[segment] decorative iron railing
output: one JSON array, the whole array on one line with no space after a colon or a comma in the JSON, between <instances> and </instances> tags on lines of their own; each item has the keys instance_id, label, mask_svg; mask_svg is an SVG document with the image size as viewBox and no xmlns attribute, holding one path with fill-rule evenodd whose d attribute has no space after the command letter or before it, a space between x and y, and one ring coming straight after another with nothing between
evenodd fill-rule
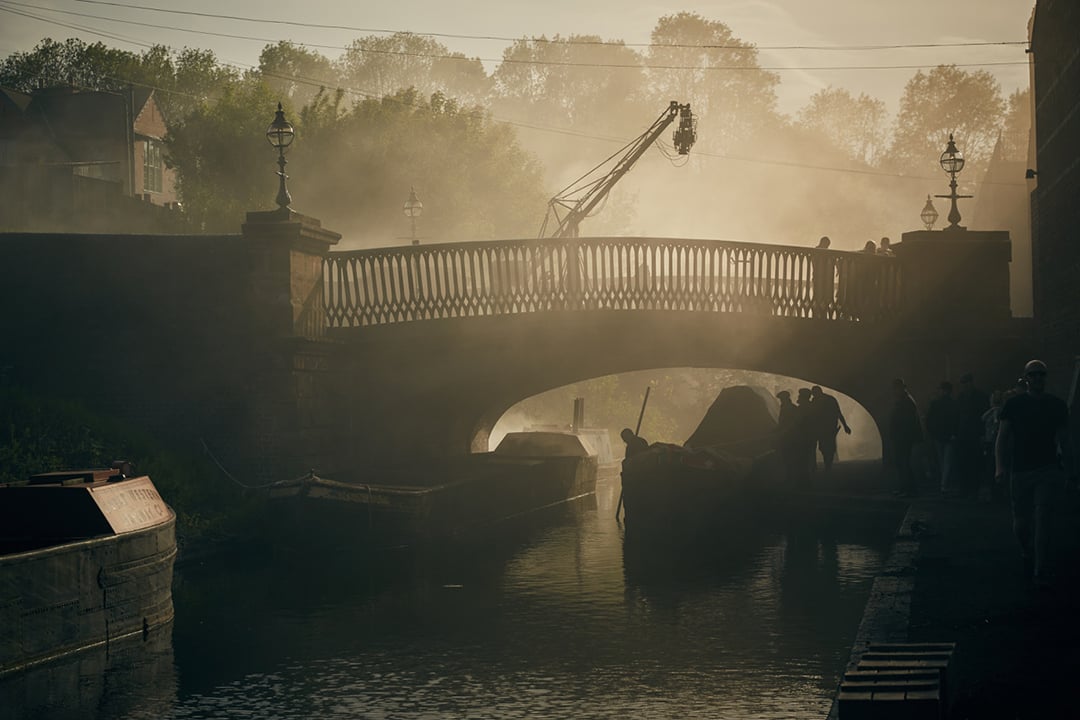
<instances>
[{"instance_id":1,"label":"decorative iron railing","mask_svg":"<svg viewBox=\"0 0 1080 720\"><path fill-rule=\"evenodd\" d=\"M331 253L325 261L325 303L329 327L353 327L436 319L575 310L664 310L749 313L788 317L867 321L894 314L900 303L900 267L894 257L784 246L720 241L637 238L574 238L516 240L398 247Z\"/></svg>"}]
</instances>

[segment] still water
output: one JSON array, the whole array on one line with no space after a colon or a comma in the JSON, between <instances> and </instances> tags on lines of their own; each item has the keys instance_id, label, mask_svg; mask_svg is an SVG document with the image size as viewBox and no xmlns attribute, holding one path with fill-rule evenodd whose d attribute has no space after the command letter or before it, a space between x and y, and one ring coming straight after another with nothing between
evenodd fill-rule
<instances>
[{"instance_id":1,"label":"still water","mask_svg":"<svg viewBox=\"0 0 1080 720\"><path fill-rule=\"evenodd\" d=\"M852 643L874 574L883 561L899 518L890 512L809 511L798 520L750 523L754 529L726 532L694 548L655 540L625 543L623 529L613 520L618 485L602 482L594 499L478 537L418 550L370 552L356 547L331 547L321 559L297 550L272 550L254 557L231 557L179 569L174 590L176 620L171 637L96 666L93 657L19 680L17 705L0 710L3 717L99 719L203 718L824 718Z\"/></svg>"}]
</instances>

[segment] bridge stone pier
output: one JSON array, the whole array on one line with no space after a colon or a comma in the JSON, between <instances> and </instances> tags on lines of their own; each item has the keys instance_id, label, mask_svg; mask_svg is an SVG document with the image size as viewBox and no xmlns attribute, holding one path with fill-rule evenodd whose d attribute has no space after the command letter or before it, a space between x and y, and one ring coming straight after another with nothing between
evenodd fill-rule
<instances>
[{"instance_id":1,"label":"bridge stone pier","mask_svg":"<svg viewBox=\"0 0 1080 720\"><path fill-rule=\"evenodd\" d=\"M334 252L339 237L312 218L276 211L249 214L240 234L213 236L0 235L0 263L8 270L0 290L6 309L0 360L5 382L86 402L182 443L205 443L234 474L265 481L317 469L325 474L390 473L485 447L489 431L509 406L538 392L609 373L668 367L737 368L783 374L834 388L864 404L882 428L888 419L891 378L904 377L923 407L940 380L973 371L984 388L1010 383L1031 352L1032 323L1008 316L1009 235L958 230L906 233L893 258L788 246L661 238L588 238L478 242Z\"/></svg>"}]
</instances>

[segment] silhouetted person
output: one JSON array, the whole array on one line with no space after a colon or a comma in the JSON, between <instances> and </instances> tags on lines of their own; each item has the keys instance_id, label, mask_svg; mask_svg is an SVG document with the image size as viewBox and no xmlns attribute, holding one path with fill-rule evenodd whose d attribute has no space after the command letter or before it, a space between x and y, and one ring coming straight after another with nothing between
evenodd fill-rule
<instances>
[{"instance_id":1,"label":"silhouetted person","mask_svg":"<svg viewBox=\"0 0 1080 720\"><path fill-rule=\"evenodd\" d=\"M891 244L891 241L889 237L882 237L879 246L876 251L878 255L890 256L894 255Z\"/></svg>"},{"instance_id":2,"label":"silhouetted person","mask_svg":"<svg viewBox=\"0 0 1080 720\"><path fill-rule=\"evenodd\" d=\"M628 459L648 450L649 444L645 439L637 435L630 428L624 428L619 435L626 445L624 458Z\"/></svg>"},{"instance_id":3,"label":"silhouetted person","mask_svg":"<svg viewBox=\"0 0 1080 720\"><path fill-rule=\"evenodd\" d=\"M878 315L880 262L876 256L876 248L873 241L869 240L861 251L851 258L848 271L844 296L846 305L849 309L852 316L861 320L873 319Z\"/></svg>"},{"instance_id":4,"label":"silhouetted person","mask_svg":"<svg viewBox=\"0 0 1080 720\"><path fill-rule=\"evenodd\" d=\"M795 435L796 439L795 458L797 473L797 481L804 488L808 486L816 469L816 438L814 433L812 400L810 388L799 388L798 393L798 402L795 406L796 410L796 416Z\"/></svg>"},{"instance_id":5,"label":"silhouetted person","mask_svg":"<svg viewBox=\"0 0 1080 720\"><path fill-rule=\"evenodd\" d=\"M787 481L790 486L801 481L802 477L800 461L799 408L792 403L790 391L782 390L776 395L780 403L778 422L779 444Z\"/></svg>"},{"instance_id":6,"label":"silhouetted person","mask_svg":"<svg viewBox=\"0 0 1080 720\"><path fill-rule=\"evenodd\" d=\"M954 444L954 454L957 488L963 495L978 495L983 466L982 436L984 428L983 415L989 407L989 397L975 385L973 375L968 373L961 376L959 384L960 391L956 399L956 428Z\"/></svg>"},{"instance_id":7,"label":"silhouetted person","mask_svg":"<svg viewBox=\"0 0 1080 720\"><path fill-rule=\"evenodd\" d=\"M994 448L1000 424L1000 412L1005 400L1005 395L1001 390L996 390L991 394L990 406L984 413L982 417L983 429L982 443L983 455L983 463L981 489L980 496L985 492L986 497L981 499L993 499L996 493L996 486L993 482L995 475L995 453Z\"/></svg>"},{"instance_id":8,"label":"silhouetted person","mask_svg":"<svg viewBox=\"0 0 1080 720\"><path fill-rule=\"evenodd\" d=\"M1067 433L1068 409L1063 400L1045 392L1047 369L1043 361L1031 360L1025 367L1026 392L1007 399L1001 411L999 431L995 446L996 470L995 475L999 482L1004 479L1008 470L1012 503L1014 531L1021 547L1025 572L1038 587L1049 585L1049 544L1053 506L1069 481L1075 482L1075 468L1070 440ZM1011 463L1006 459L1011 452Z\"/></svg>"},{"instance_id":9,"label":"silhouetted person","mask_svg":"<svg viewBox=\"0 0 1080 720\"><path fill-rule=\"evenodd\" d=\"M841 425L847 435L852 433L843 415L838 402L835 397L824 393L820 386L815 385L811 389L811 398L812 420L817 447L822 456L825 472L830 471L837 454L837 435Z\"/></svg>"},{"instance_id":10,"label":"silhouetted person","mask_svg":"<svg viewBox=\"0 0 1080 720\"><path fill-rule=\"evenodd\" d=\"M917 408L902 379L897 378L892 381L893 405L890 412L886 443L885 459L887 464L895 469L898 477L898 494L904 497L914 497L917 493L917 481L912 465L912 454L915 447L922 439L922 431Z\"/></svg>"},{"instance_id":11,"label":"silhouetted person","mask_svg":"<svg viewBox=\"0 0 1080 720\"><path fill-rule=\"evenodd\" d=\"M813 295L812 300L814 317L832 317L835 291L836 259L832 253L828 252L811 253L812 285ZM823 236L815 250L828 250L831 243L827 236Z\"/></svg>"},{"instance_id":12,"label":"silhouetted person","mask_svg":"<svg viewBox=\"0 0 1080 720\"><path fill-rule=\"evenodd\" d=\"M955 472L955 440L957 429L957 409L955 400L952 395L952 383L943 380L939 386L939 394L930 402L926 415L925 424L933 455L933 460L939 482L940 490L944 495L956 491Z\"/></svg>"}]
</instances>

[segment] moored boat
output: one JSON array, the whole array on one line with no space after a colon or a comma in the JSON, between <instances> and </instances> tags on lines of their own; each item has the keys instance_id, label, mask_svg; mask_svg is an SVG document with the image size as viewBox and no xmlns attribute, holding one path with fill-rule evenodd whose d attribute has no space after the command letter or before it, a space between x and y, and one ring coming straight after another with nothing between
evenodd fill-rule
<instances>
[{"instance_id":1,"label":"moored boat","mask_svg":"<svg viewBox=\"0 0 1080 720\"><path fill-rule=\"evenodd\" d=\"M624 461L622 473L622 492L627 530L649 529L675 533L706 531L737 521L762 489L769 487L776 479L778 439L776 420L768 404L767 393L744 385L725 388L718 396L695 431L683 446L656 442L646 450Z\"/></svg>"},{"instance_id":2,"label":"moored boat","mask_svg":"<svg viewBox=\"0 0 1080 720\"><path fill-rule=\"evenodd\" d=\"M328 535L389 544L408 543L487 525L593 494L596 485L597 459L577 436L569 433L543 432L507 433L494 452L480 453L450 461L434 469L442 481L432 484L402 483L340 481L321 477L315 474L274 484L267 489L276 518L297 537L321 538Z\"/></svg>"},{"instance_id":3,"label":"moored boat","mask_svg":"<svg viewBox=\"0 0 1080 720\"><path fill-rule=\"evenodd\" d=\"M126 640L146 639L173 621L172 576L176 553L175 514L162 499L148 476L126 477L122 466L115 469L49 473L32 477L28 482L0 486L0 677L93 648L108 647Z\"/></svg>"}]
</instances>

